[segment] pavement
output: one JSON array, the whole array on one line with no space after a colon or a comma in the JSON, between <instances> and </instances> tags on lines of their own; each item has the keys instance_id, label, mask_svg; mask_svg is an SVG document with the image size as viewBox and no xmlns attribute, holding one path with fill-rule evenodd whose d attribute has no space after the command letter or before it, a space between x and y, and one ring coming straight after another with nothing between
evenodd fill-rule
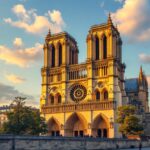
<instances>
[{"instance_id":1,"label":"pavement","mask_svg":"<svg viewBox=\"0 0 150 150\"><path fill-rule=\"evenodd\" d=\"M118 149L121 150L140 150L139 148L132 148L130 149ZM141 150L145 150L150 150L150 146L149 148L141 148Z\"/></svg>"}]
</instances>

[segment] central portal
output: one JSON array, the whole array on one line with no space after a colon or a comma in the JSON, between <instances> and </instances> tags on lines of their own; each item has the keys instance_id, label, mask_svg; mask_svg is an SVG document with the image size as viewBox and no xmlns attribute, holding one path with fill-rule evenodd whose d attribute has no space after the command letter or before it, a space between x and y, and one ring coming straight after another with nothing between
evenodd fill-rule
<instances>
[{"instance_id":1,"label":"central portal","mask_svg":"<svg viewBox=\"0 0 150 150\"><path fill-rule=\"evenodd\" d=\"M86 135L86 130L87 130L85 125L86 123L80 115L76 113L75 113L71 115L66 122L65 129L65 136L73 136L78 137L76 136L84 137L82 136Z\"/></svg>"}]
</instances>

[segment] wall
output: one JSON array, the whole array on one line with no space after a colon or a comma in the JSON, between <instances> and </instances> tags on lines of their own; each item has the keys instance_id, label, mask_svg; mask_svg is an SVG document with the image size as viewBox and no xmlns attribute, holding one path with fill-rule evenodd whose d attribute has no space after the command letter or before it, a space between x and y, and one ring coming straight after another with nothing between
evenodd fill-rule
<instances>
[{"instance_id":1,"label":"wall","mask_svg":"<svg viewBox=\"0 0 150 150\"><path fill-rule=\"evenodd\" d=\"M80 138L54 137L41 137L17 136L16 137L12 136L0 136L0 150L101 150L99 149L103 150L116 149L117 144L120 147L118 148L123 148L138 147L139 145L139 141L133 140L112 139L106 140L108 139L89 138ZM142 141L143 148L144 147L150 147L150 140L148 141Z\"/></svg>"}]
</instances>

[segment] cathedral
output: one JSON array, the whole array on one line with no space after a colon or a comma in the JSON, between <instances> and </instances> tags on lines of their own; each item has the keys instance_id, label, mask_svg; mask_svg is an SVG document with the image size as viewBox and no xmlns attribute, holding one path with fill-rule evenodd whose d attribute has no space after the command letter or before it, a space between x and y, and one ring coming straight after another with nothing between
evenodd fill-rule
<instances>
[{"instance_id":1,"label":"cathedral","mask_svg":"<svg viewBox=\"0 0 150 150\"><path fill-rule=\"evenodd\" d=\"M78 54L79 52L76 40L69 34L65 32L54 34L48 33L45 39L44 49L44 65L41 70L42 82L40 105L41 114L44 116L48 124L48 135L53 136L87 136L107 138L121 137L121 135L118 131L118 125L115 121L117 114L117 107L130 103L133 103L143 111L148 111L148 90L146 78L141 67L139 78L135 79L129 79L125 80L124 76L125 70L125 65L122 61L122 41L117 27L113 25L110 15L109 15L106 23L92 26L89 30L86 40L87 46L87 58L85 62L80 64L78 62Z\"/></svg>"}]
</instances>

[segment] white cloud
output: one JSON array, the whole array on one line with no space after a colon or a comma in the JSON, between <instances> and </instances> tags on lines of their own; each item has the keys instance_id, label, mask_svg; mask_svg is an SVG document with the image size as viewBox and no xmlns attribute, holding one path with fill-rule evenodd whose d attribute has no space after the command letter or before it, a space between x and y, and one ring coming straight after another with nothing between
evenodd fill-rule
<instances>
[{"instance_id":1,"label":"white cloud","mask_svg":"<svg viewBox=\"0 0 150 150\"><path fill-rule=\"evenodd\" d=\"M36 63L36 62L41 60L42 56L43 49L42 51L43 45L39 43L36 43L33 47L27 48L20 48L16 50L17 49L13 49L3 45L0 45L0 60L4 61L6 63L16 65L20 67L30 67Z\"/></svg>"},{"instance_id":2,"label":"white cloud","mask_svg":"<svg viewBox=\"0 0 150 150\"><path fill-rule=\"evenodd\" d=\"M38 35L45 34L48 30L50 28L52 32L56 33L62 31L65 25L65 23L63 19L60 11L58 10L49 11L43 16L38 16L35 9L26 10L24 6L25 5L19 4L17 5L15 5L12 9L13 13L16 15L18 20L16 21L14 21L10 18L5 18L4 21L12 26L17 27L23 29L27 32L34 34L40 34Z\"/></svg>"},{"instance_id":3,"label":"white cloud","mask_svg":"<svg viewBox=\"0 0 150 150\"><path fill-rule=\"evenodd\" d=\"M146 77L148 78L147 79L149 87L150 89L150 75Z\"/></svg>"},{"instance_id":4,"label":"white cloud","mask_svg":"<svg viewBox=\"0 0 150 150\"><path fill-rule=\"evenodd\" d=\"M21 38L17 37L16 37L13 42L13 45L16 47L22 47L23 46L23 42Z\"/></svg>"},{"instance_id":5,"label":"white cloud","mask_svg":"<svg viewBox=\"0 0 150 150\"><path fill-rule=\"evenodd\" d=\"M63 22L62 16L60 12L61 11L55 10L51 11L53 12L49 11L48 12L48 13L52 21L53 22L59 25L64 25L64 20Z\"/></svg>"},{"instance_id":6,"label":"white cloud","mask_svg":"<svg viewBox=\"0 0 150 150\"><path fill-rule=\"evenodd\" d=\"M144 63L150 63L150 55L149 55L142 53L143 54L139 54L139 56L140 60Z\"/></svg>"},{"instance_id":7,"label":"white cloud","mask_svg":"<svg viewBox=\"0 0 150 150\"><path fill-rule=\"evenodd\" d=\"M26 81L26 79L14 74L6 74L5 76L7 80L15 84L20 84Z\"/></svg>"},{"instance_id":8,"label":"white cloud","mask_svg":"<svg viewBox=\"0 0 150 150\"><path fill-rule=\"evenodd\" d=\"M147 33L148 30L150 33L150 16L149 18L150 10L150 1L148 0L125 0L125 1L123 4L122 8L120 8L115 12L112 15L113 19L118 25L119 30L122 34L127 36L133 39L142 41L150 39L150 34Z\"/></svg>"},{"instance_id":9,"label":"white cloud","mask_svg":"<svg viewBox=\"0 0 150 150\"><path fill-rule=\"evenodd\" d=\"M18 18L22 19L24 21L29 21L30 17L27 12L23 5L21 4L17 4L19 5L15 5L12 9L12 10L14 13L15 14L16 14Z\"/></svg>"},{"instance_id":10,"label":"white cloud","mask_svg":"<svg viewBox=\"0 0 150 150\"><path fill-rule=\"evenodd\" d=\"M101 8L103 8L105 4L105 2L103 0L100 5Z\"/></svg>"}]
</instances>

